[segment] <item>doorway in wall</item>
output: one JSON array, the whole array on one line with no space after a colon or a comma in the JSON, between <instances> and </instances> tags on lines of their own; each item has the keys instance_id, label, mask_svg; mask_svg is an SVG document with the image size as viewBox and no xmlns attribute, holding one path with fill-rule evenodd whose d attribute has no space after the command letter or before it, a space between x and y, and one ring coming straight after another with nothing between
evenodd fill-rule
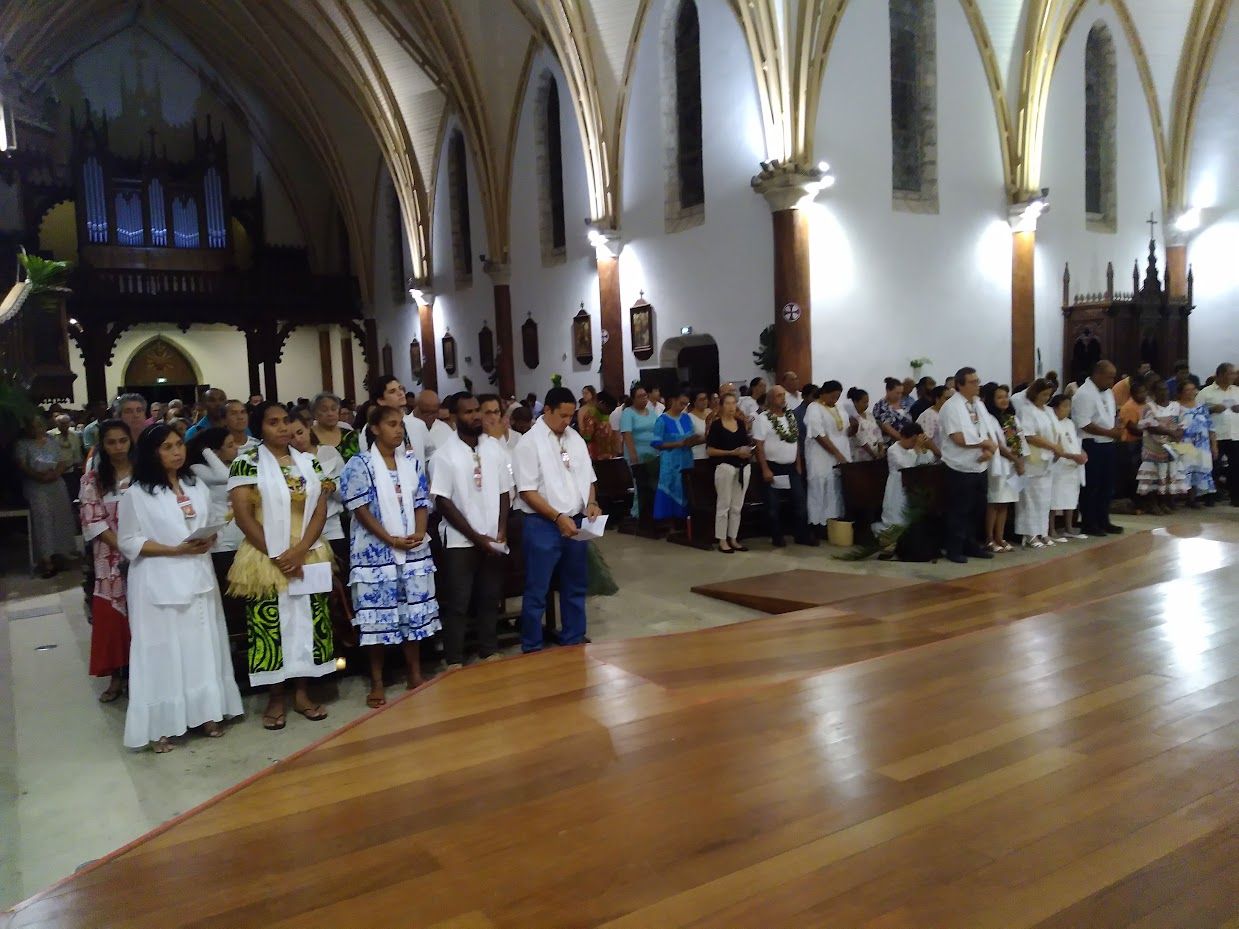
<instances>
[{"instance_id":1,"label":"doorway in wall","mask_svg":"<svg viewBox=\"0 0 1239 929\"><path fill-rule=\"evenodd\" d=\"M161 337L155 337L140 347L131 358L125 370L122 392L136 392L142 394L148 402L158 401L163 402L176 398L191 403L195 400L198 380L194 364L181 348Z\"/></svg>"},{"instance_id":2,"label":"doorway in wall","mask_svg":"<svg viewBox=\"0 0 1239 929\"><path fill-rule=\"evenodd\" d=\"M678 384L686 384L693 389L702 389L712 392L716 391L719 384L720 368L718 347L713 337L707 334L691 334L677 336L665 342L660 351L660 363L662 368L676 371Z\"/></svg>"}]
</instances>

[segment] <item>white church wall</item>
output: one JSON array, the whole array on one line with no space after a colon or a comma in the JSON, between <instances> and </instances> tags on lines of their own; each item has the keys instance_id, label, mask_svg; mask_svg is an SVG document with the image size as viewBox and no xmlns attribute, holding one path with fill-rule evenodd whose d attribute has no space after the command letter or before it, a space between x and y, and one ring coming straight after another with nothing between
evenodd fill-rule
<instances>
[{"instance_id":1,"label":"white church wall","mask_svg":"<svg viewBox=\"0 0 1239 929\"><path fill-rule=\"evenodd\" d=\"M564 77L550 55L543 51L534 58L522 103L512 168L510 229L511 283L515 380L519 397L533 391L541 397L550 388L552 374L561 374L565 386L577 391L586 384L598 384L601 346L598 287L594 251L587 241L585 221L589 211L585 166L578 125ZM559 82L566 234L566 257L562 263L543 268L541 251L537 130L538 88L544 72L550 70ZM571 319L583 301L593 319L595 361L590 367L577 366L571 355ZM521 348L521 327L531 313L539 328L539 365L532 370L525 365Z\"/></svg>"},{"instance_id":2,"label":"white church wall","mask_svg":"<svg viewBox=\"0 0 1239 929\"><path fill-rule=\"evenodd\" d=\"M1239 121L1235 117L1235 101L1239 99L1239 10L1232 6L1198 110L1186 193L1189 207L1201 208L1203 225L1189 240L1188 258L1194 268L1196 308L1190 322L1190 359L1194 370L1202 376L1212 373L1222 361L1239 362L1239 261L1235 260L1239 252Z\"/></svg>"},{"instance_id":3,"label":"white church wall","mask_svg":"<svg viewBox=\"0 0 1239 929\"><path fill-rule=\"evenodd\" d=\"M1011 233L1007 224L1001 154L993 106L973 36L958 2L941 0L936 5L938 213L932 215L893 210L892 191L888 16L886 3L849 4L836 36L825 75L816 135L816 156L828 162L838 182L808 208L811 225L814 380L834 379L880 393L882 376L909 376L913 357L933 359L923 372L941 379L967 363L980 369L983 378L1006 379L1010 372L1010 301Z\"/></svg>"},{"instance_id":4,"label":"white church wall","mask_svg":"<svg viewBox=\"0 0 1239 929\"><path fill-rule=\"evenodd\" d=\"M107 387L109 396L115 397L122 386L126 370L136 352L155 337L160 337L177 347L189 358L201 385L224 389L230 397L245 398L249 395L244 336L238 330L226 325L196 326L184 333L174 326L153 324L135 327L124 332L117 341L112 363L107 370ZM76 390L75 403L85 402L84 374L75 383Z\"/></svg>"},{"instance_id":5,"label":"white church wall","mask_svg":"<svg viewBox=\"0 0 1239 929\"><path fill-rule=\"evenodd\" d=\"M466 144L466 165L472 270L470 283L457 283L454 258L449 170L448 141L458 126L453 120L444 136L435 170L437 176L433 209L433 266L432 287L435 297L432 311L439 392L441 396L465 389L464 377L469 377L475 393L488 392L493 389L480 363L478 335L485 321L495 331L493 292L493 281L483 270L480 255L489 255L487 228L472 156ZM457 372L450 377L445 370L441 340L449 331L456 342ZM407 341L404 346L407 357Z\"/></svg>"},{"instance_id":6,"label":"white church wall","mask_svg":"<svg viewBox=\"0 0 1239 929\"><path fill-rule=\"evenodd\" d=\"M1147 102L1126 36L1112 9L1093 0L1081 11L1061 51L1051 84L1046 121L1041 180L1050 191L1050 210L1039 219L1036 256L1036 339L1044 370L1063 371L1062 278L1065 263L1070 264L1072 293L1104 292L1107 262L1114 262L1116 290L1131 291L1132 263L1138 261L1142 281L1147 261L1149 228L1145 223L1151 210L1160 216L1161 199L1154 137ZM1084 192L1085 178L1084 57L1088 32L1099 19L1107 24L1114 42L1117 75L1116 178L1117 223L1114 234L1086 229ZM1164 226L1157 226L1159 270L1164 273Z\"/></svg>"},{"instance_id":7,"label":"white church wall","mask_svg":"<svg viewBox=\"0 0 1239 929\"><path fill-rule=\"evenodd\" d=\"M380 352L384 344L391 344L393 359L393 374L407 386L415 386L410 364L409 345L412 340L421 338L418 310L403 290L399 300L395 299L392 283L393 268L391 208L395 189L385 166L379 166L372 219L375 261L370 266L373 315L377 325ZM365 368L363 364L357 371L359 385L355 396L359 401L368 397L364 382ZM405 236L401 231L401 247L405 252L404 269L412 269L412 264Z\"/></svg>"},{"instance_id":8,"label":"white church wall","mask_svg":"<svg viewBox=\"0 0 1239 929\"><path fill-rule=\"evenodd\" d=\"M623 149L623 250L620 257L622 318L626 383L636 377L640 368L659 367L659 348L690 325L695 336L711 335L718 345L721 377L747 377L755 375L752 355L762 329L769 323L773 264L770 211L764 199L750 188L750 179L759 172L765 153L756 85L742 29L725 0L697 0L701 48L703 158L705 198L704 223L672 233L666 232L667 121L674 113L674 86L669 47L680 0L655 0L646 14L632 78ZM654 357L640 363L631 352L628 311L642 293L655 308ZM596 333L592 383L597 383L600 344ZM569 236L584 235L569 224Z\"/></svg>"}]
</instances>

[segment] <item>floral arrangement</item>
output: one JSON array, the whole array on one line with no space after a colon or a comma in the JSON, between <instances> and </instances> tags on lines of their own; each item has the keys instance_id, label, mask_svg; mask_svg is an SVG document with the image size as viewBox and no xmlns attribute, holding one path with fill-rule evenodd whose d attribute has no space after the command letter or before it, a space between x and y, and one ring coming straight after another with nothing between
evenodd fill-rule
<instances>
[{"instance_id":1,"label":"floral arrangement","mask_svg":"<svg viewBox=\"0 0 1239 929\"><path fill-rule=\"evenodd\" d=\"M925 366L933 363L931 358L924 357L910 359L910 365L914 371L918 371Z\"/></svg>"},{"instance_id":2,"label":"floral arrangement","mask_svg":"<svg viewBox=\"0 0 1239 929\"><path fill-rule=\"evenodd\" d=\"M558 388L562 386L563 379L561 374L556 373L551 375L551 383L553 388Z\"/></svg>"}]
</instances>

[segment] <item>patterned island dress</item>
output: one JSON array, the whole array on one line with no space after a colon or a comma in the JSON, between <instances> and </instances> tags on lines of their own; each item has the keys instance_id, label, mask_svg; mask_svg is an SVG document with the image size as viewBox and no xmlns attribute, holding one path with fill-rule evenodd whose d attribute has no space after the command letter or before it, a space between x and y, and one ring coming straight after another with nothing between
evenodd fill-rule
<instances>
[{"instance_id":1,"label":"patterned island dress","mask_svg":"<svg viewBox=\"0 0 1239 929\"><path fill-rule=\"evenodd\" d=\"M426 639L440 630L439 609L435 598L434 565L429 542L407 553L403 564L398 563L392 548L369 532L355 516L351 521L349 582L354 608L353 624L358 629L360 646L394 645ZM352 457L341 476L341 495L346 509L351 513L365 505L373 517L383 523L374 476L375 456L368 452ZM420 461L415 454L405 453L416 477L416 488L402 488L397 471L387 471L401 505L401 517L408 534L414 532L415 510L429 507L428 484Z\"/></svg>"}]
</instances>

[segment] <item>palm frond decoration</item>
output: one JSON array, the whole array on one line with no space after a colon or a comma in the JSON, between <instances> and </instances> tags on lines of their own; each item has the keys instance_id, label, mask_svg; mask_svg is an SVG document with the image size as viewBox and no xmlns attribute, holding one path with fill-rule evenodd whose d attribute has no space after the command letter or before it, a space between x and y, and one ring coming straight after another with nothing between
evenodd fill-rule
<instances>
[{"instance_id":1,"label":"palm frond decoration","mask_svg":"<svg viewBox=\"0 0 1239 929\"><path fill-rule=\"evenodd\" d=\"M47 259L27 253L23 246L20 251L19 260L26 272L28 282L32 285L31 295L45 293L68 293L72 291L66 286L71 265L68 261Z\"/></svg>"},{"instance_id":2,"label":"palm frond decoration","mask_svg":"<svg viewBox=\"0 0 1239 929\"><path fill-rule=\"evenodd\" d=\"M773 323L762 330L759 336L759 348L752 353L754 362L760 370L770 373L774 372L778 369L777 349L775 337L775 327Z\"/></svg>"},{"instance_id":3,"label":"palm frond decoration","mask_svg":"<svg viewBox=\"0 0 1239 929\"><path fill-rule=\"evenodd\" d=\"M833 556L836 560L854 562L865 560L875 555L884 555L893 556L899 539L908 528L929 517L929 494L921 488L908 495L905 504L902 523L892 525L879 534L873 542L858 545L847 551Z\"/></svg>"}]
</instances>

